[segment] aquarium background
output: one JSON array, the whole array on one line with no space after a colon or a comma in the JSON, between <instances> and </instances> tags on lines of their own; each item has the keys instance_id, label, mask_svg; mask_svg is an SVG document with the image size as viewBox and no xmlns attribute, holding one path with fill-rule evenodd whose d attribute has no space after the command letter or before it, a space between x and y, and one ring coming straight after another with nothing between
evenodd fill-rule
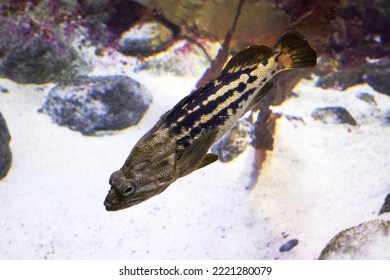
<instances>
[{"instance_id":1,"label":"aquarium background","mask_svg":"<svg viewBox=\"0 0 390 280\"><path fill-rule=\"evenodd\" d=\"M122 0L36 0L32 1L0 1L0 259L390 259L390 172L390 83L390 5L388 1L284 0L255 1L155 0L136 1ZM116 212L106 212L103 202L109 188L108 180L112 172L121 167L135 143L162 115L201 83L217 76L230 55L249 45L258 44L272 46L281 34L290 28L303 33L319 57L315 69L285 72L278 75L273 89L253 113L245 116L230 133L212 148L222 160L177 181L161 194L134 207Z\"/></svg>"}]
</instances>

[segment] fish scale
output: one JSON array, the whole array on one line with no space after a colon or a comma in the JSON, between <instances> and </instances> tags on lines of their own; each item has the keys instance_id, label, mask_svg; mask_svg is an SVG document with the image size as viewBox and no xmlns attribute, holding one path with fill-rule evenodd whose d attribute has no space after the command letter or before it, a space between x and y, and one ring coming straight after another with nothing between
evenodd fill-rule
<instances>
[{"instance_id":1,"label":"fish scale","mask_svg":"<svg viewBox=\"0 0 390 280\"><path fill-rule=\"evenodd\" d=\"M281 36L273 49L262 45L251 46L239 52L231 58L218 77L179 101L175 106L161 117L154 127L150 130L136 143L122 167L111 175L109 182L111 187L104 203L106 210L113 211L127 208L142 202L162 192L177 179L187 175L216 161L219 156L207 152L214 143L233 127L235 122L262 100L272 86L271 79L280 72L288 69L313 67L316 63L316 54L302 35L294 31L290 31Z\"/></svg>"}]
</instances>

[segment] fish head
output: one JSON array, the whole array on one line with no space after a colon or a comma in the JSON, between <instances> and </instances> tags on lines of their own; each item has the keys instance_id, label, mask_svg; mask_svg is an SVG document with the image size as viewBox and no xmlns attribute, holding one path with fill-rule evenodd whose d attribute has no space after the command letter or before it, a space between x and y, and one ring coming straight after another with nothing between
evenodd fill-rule
<instances>
[{"instance_id":1,"label":"fish head","mask_svg":"<svg viewBox=\"0 0 390 280\"><path fill-rule=\"evenodd\" d=\"M144 182L143 180L135 181L136 175L134 178L126 176L122 170L118 170L113 173L109 179L109 183L111 187L108 193L104 202L107 211L115 211L125 209L138 204L158 194L167 187L163 186L157 181L150 181Z\"/></svg>"},{"instance_id":2,"label":"fish head","mask_svg":"<svg viewBox=\"0 0 390 280\"><path fill-rule=\"evenodd\" d=\"M141 138L133 148L130 154L122 167L111 175L109 181L110 189L105 199L104 204L107 211L114 211L128 208L138 204L162 192L177 179L176 152L175 153L176 142L172 136L164 130L163 131L152 129Z\"/></svg>"}]
</instances>

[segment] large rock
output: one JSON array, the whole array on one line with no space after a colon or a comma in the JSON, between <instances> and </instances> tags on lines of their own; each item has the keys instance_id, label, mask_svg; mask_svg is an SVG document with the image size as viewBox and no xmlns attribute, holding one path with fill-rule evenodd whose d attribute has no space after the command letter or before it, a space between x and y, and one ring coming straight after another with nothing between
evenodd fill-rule
<instances>
[{"instance_id":1,"label":"large rock","mask_svg":"<svg viewBox=\"0 0 390 280\"><path fill-rule=\"evenodd\" d=\"M390 42L388 28L388 21L390 14L390 7L387 0L374 0L369 2L356 0L347 0L343 1L332 1L339 2L339 6L333 14L337 15L337 24L332 24L333 35L323 37L329 38L326 50L321 55L321 59L316 67L315 73L319 76L318 85L325 88L332 88L336 87L345 89L354 85L363 83L367 83L377 91L385 94L390 95L390 83L388 77L390 73L389 52ZM322 11L317 6L315 10Z\"/></svg>"},{"instance_id":2,"label":"large rock","mask_svg":"<svg viewBox=\"0 0 390 280\"><path fill-rule=\"evenodd\" d=\"M388 78L390 74L390 63L388 57L387 59L375 63L367 64L367 67L363 68L365 69L364 76L364 81L368 83L373 89L379 92L387 95L390 96L390 79Z\"/></svg>"},{"instance_id":3,"label":"large rock","mask_svg":"<svg viewBox=\"0 0 390 280\"><path fill-rule=\"evenodd\" d=\"M336 235L326 246L321 253L319 259L370 259L368 260L377 259L381 259L386 260L390 259L390 221L373 220L345 230Z\"/></svg>"},{"instance_id":4,"label":"large rock","mask_svg":"<svg viewBox=\"0 0 390 280\"><path fill-rule=\"evenodd\" d=\"M0 13L0 76L5 77L19 83L28 83L39 84L69 80L73 77L87 72L90 68L79 49L82 45L74 46L82 39L87 40L89 36L85 27L79 25L80 21L77 14L81 14L77 0L62 0L58 1L46 0L38 1L6 1L3 8L4 13ZM89 21L83 18L83 22Z\"/></svg>"},{"instance_id":5,"label":"large rock","mask_svg":"<svg viewBox=\"0 0 390 280\"><path fill-rule=\"evenodd\" d=\"M226 34L232 23L237 10L239 1L223 0L206 1L202 0L137 0L137 1L153 10L157 11L163 15L166 19L177 26L184 27L192 31L198 35L203 35L221 42L224 40ZM254 44L272 45L277 40L278 36L288 28L289 22L289 18L282 9L276 8L274 4L269 1L246 1L243 6L233 38L231 46L238 49Z\"/></svg>"},{"instance_id":6,"label":"large rock","mask_svg":"<svg viewBox=\"0 0 390 280\"><path fill-rule=\"evenodd\" d=\"M67 79L69 79L77 73L83 72L83 69L86 64L77 54L73 48L65 46L60 46L57 44L49 42L38 36L36 36L23 43L19 43L9 50L0 62L0 75L22 84L29 83L40 84Z\"/></svg>"},{"instance_id":7,"label":"large rock","mask_svg":"<svg viewBox=\"0 0 390 280\"><path fill-rule=\"evenodd\" d=\"M147 89L137 82L126 76L81 76L69 83L57 85L50 91L46 101L43 105L40 111L49 115L57 124L69 127L70 129L78 131L85 135L99 135L98 131L116 130L120 130L137 124L144 114L152 100L152 96Z\"/></svg>"},{"instance_id":8,"label":"large rock","mask_svg":"<svg viewBox=\"0 0 390 280\"><path fill-rule=\"evenodd\" d=\"M0 112L0 179L1 179L6 176L10 168L12 159L12 156L9 144L11 138L5 120Z\"/></svg>"},{"instance_id":9,"label":"large rock","mask_svg":"<svg viewBox=\"0 0 390 280\"><path fill-rule=\"evenodd\" d=\"M137 56L137 55L146 56L165 50L172 41L173 37L173 32L169 28L162 24L156 21L152 21L138 25L123 33L121 38L119 42L119 51L123 53L123 54Z\"/></svg>"}]
</instances>

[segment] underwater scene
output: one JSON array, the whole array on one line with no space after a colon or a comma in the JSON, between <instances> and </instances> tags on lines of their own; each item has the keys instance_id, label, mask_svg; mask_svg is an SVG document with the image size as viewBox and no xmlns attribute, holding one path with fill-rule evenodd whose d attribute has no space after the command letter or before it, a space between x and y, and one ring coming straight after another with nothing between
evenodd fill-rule
<instances>
[{"instance_id":1,"label":"underwater scene","mask_svg":"<svg viewBox=\"0 0 390 280\"><path fill-rule=\"evenodd\" d=\"M185 260L210 259L284 260L288 259L389 260L390 254L390 2L386 0L136 0L49 0L13 1L2 0L0 7L0 260L84 259Z\"/></svg>"}]
</instances>

